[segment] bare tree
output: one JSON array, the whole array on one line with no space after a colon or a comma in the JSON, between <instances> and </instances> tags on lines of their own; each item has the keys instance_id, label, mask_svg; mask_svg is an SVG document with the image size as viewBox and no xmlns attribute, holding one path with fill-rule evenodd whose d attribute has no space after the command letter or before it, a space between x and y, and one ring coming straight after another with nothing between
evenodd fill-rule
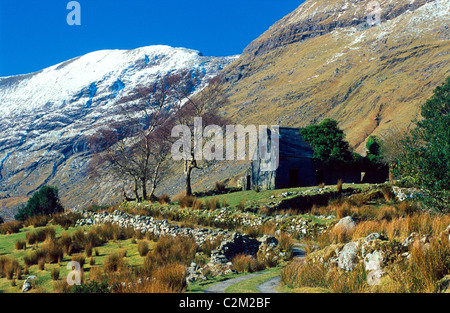
<instances>
[{"instance_id":1,"label":"bare tree","mask_svg":"<svg viewBox=\"0 0 450 313\"><path fill-rule=\"evenodd\" d=\"M214 78L205 88L198 92L195 90L200 87L202 74L194 71L186 71L173 74L161 79L151 87L142 87L137 89L136 94L127 97L121 107L122 120L99 131L90 141L94 154L90 166L91 173L96 173L102 165L106 172L112 173L123 180L125 186L127 180L133 183L136 200L147 199L153 200L155 191L161 180L169 170L171 146L172 142L171 131L175 124L184 125L192 129L195 117L201 117L206 124L224 125L225 121L216 114L216 109L221 106L227 101L219 78ZM196 158L193 148L183 163L186 185L186 195L192 195L191 178L193 169L204 168L212 163ZM127 200L126 191L124 187L124 196ZM141 197L138 190L142 190Z\"/></svg>"},{"instance_id":2,"label":"bare tree","mask_svg":"<svg viewBox=\"0 0 450 313\"><path fill-rule=\"evenodd\" d=\"M119 177L125 182L129 180L133 181L136 200L155 200L154 194L163 174L168 168L168 161L170 150L170 132L169 105L174 101L169 87L171 78L166 78L158 81L154 86L145 88L141 86L138 90L140 100L126 103L121 105L122 120L98 131L90 140L90 145L94 153L90 166L91 173L96 173L102 165L106 171ZM125 188L123 196L127 199ZM150 194L147 188L150 183ZM139 190L143 191L139 197Z\"/></svg>"},{"instance_id":3,"label":"bare tree","mask_svg":"<svg viewBox=\"0 0 450 313\"><path fill-rule=\"evenodd\" d=\"M223 85L220 76L213 78L205 88L199 93L192 94L192 89L196 82L195 76L190 73L182 73L178 80L178 84L175 85L175 96L177 100L175 119L178 124L187 126L192 130L194 127L194 118L201 118L203 123L210 125L213 124L223 127L226 123L225 119L217 114L217 109L225 104L228 100L223 89ZM194 169L203 169L211 165L215 161L210 161L203 159L199 159L196 155L194 145L191 145L191 149L188 153L188 157L183 160L184 173L185 177L185 191L186 195L192 195L192 187L191 185L192 173ZM191 142L195 142L194 132L191 132Z\"/></svg>"}]
</instances>

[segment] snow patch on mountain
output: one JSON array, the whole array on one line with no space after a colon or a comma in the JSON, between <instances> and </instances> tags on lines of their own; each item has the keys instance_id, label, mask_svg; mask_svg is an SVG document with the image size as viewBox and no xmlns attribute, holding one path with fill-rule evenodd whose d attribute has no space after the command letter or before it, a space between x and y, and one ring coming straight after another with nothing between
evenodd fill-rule
<instances>
[{"instance_id":1,"label":"snow patch on mountain","mask_svg":"<svg viewBox=\"0 0 450 313\"><path fill-rule=\"evenodd\" d=\"M61 178L70 176L59 172L86 164L86 159L70 158L78 153L86 151L88 137L96 132L98 128L121 118L120 103L135 98L137 86L151 86L160 79L174 73L188 71L199 73L199 82L193 92L200 91L224 68L239 57L207 57L194 50L158 45L129 50L108 50L96 51L55 65L34 73L0 78L0 190L15 195L28 194L44 183L47 183L58 174ZM68 190L77 180L69 180L66 184ZM79 175L79 171L72 176Z\"/></svg>"}]
</instances>

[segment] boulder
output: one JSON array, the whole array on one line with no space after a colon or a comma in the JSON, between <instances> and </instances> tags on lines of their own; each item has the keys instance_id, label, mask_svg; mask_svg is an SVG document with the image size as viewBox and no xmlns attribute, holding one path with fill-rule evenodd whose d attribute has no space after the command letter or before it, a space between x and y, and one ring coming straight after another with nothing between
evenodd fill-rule
<instances>
[{"instance_id":1,"label":"boulder","mask_svg":"<svg viewBox=\"0 0 450 313\"><path fill-rule=\"evenodd\" d=\"M368 273L367 274L367 279L366 277L367 284L371 286L375 285L379 285L381 279L384 275L385 274L384 271L380 270L374 270L376 271L371 271Z\"/></svg>"},{"instance_id":2,"label":"boulder","mask_svg":"<svg viewBox=\"0 0 450 313\"><path fill-rule=\"evenodd\" d=\"M335 226L335 228L341 228L346 231L348 231L356 227L356 223L352 217L351 216L347 216L343 218L339 220L339 221Z\"/></svg>"},{"instance_id":3,"label":"boulder","mask_svg":"<svg viewBox=\"0 0 450 313\"><path fill-rule=\"evenodd\" d=\"M377 250L367 254L364 259L365 269L368 272L373 271L377 271L382 269L382 266L384 262L385 254L383 251Z\"/></svg>"},{"instance_id":4,"label":"boulder","mask_svg":"<svg viewBox=\"0 0 450 313\"><path fill-rule=\"evenodd\" d=\"M275 248L278 244L278 240L273 236L269 235L265 235L259 240L261 243L261 245L265 245L271 247L271 248Z\"/></svg>"},{"instance_id":5,"label":"boulder","mask_svg":"<svg viewBox=\"0 0 450 313\"><path fill-rule=\"evenodd\" d=\"M346 244L339 253L337 259L338 263L338 267L346 271L351 271L355 268L358 263L358 254L359 242L355 241L357 242L351 242Z\"/></svg>"}]
</instances>

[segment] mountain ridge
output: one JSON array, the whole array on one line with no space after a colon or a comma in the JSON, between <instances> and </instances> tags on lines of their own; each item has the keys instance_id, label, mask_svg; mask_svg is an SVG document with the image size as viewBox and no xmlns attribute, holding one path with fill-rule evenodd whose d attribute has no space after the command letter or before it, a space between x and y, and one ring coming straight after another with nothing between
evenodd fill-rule
<instances>
[{"instance_id":1,"label":"mountain ridge","mask_svg":"<svg viewBox=\"0 0 450 313\"><path fill-rule=\"evenodd\" d=\"M404 131L412 120L419 117L419 106L431 95L433 90L450 74L449 57L449 3L442 0L412 1L377 1L380 5L381 23L368 27L366 6L369 2L356 0L314 1L309 0L277 23L249 45L239 59L224 70L222 74L227 82L226 87L231 100L230 105L222 109L223 114L241 123L279 124L283 126L303 127L327 118L337 119L344 130L352 147L359 153L365 153L365 140L371 135L383 136L393 129ZM297 29L308 31L315 28L319 33L326 29L330 31L299 39L295 34L302 34ZM347 9L337 14L335 9L346 5ZM298 22L286 23L295 16ZM292 37L284 35L292 33L296 36Z\"/></svg>"},{"instance_id":2,"label":"mountain ridge","mask_svg":"<svg viewBox=\"0 0 450 313\"><path fill-rule=\"evenodd\" d=\"M89 137L98 129L123 118L121 103L139 101L139 86L152 86L158 80L179 71L195 71L200 76L199 82L195 87L194 93L199 91L228 64L235 60L238 56L224 57L206 57L196 50L158 45L128 50L105 50L95 51L54 65L33 73L0 78L0 208L18 204L14 201L29 196L41 186L45 184L55 184L60 190L62 198L68 207L85 206L89 198L97 198L94 191L88 190L92 183L85 176L86 168L90 157L87 145ZM105 194L97 201L102 203L113 194L112 190L103 190ZM115 184L102 182L100 189L106 189ZM80 188L77 195L76 188Z\"/></svg>"}]
</instances>

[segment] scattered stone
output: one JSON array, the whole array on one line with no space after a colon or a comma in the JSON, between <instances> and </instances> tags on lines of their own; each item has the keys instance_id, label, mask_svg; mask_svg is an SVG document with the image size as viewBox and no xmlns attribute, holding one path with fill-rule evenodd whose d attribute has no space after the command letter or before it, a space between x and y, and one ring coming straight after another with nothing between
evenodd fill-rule
<instances>
[{"instance_id":1,"label":"scattered stone","mask_svg":"<svg viewBox=\"0 0 450 313\"><path fill-rule=\"evenodd\" d=\"M393 185L392 189L396 197L399 201L413 200L415 199L422 198L424 195L424 191L414 188L401 188Z\"/></svg>"}]
</instances>

